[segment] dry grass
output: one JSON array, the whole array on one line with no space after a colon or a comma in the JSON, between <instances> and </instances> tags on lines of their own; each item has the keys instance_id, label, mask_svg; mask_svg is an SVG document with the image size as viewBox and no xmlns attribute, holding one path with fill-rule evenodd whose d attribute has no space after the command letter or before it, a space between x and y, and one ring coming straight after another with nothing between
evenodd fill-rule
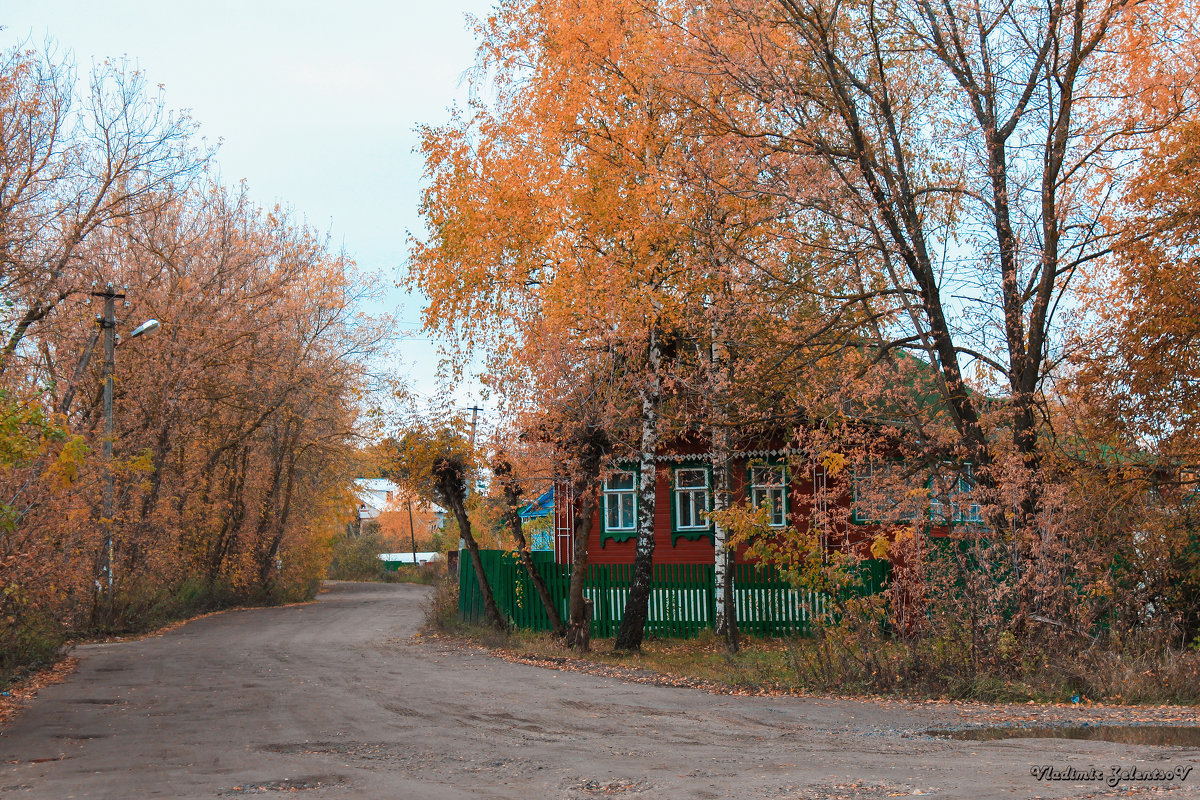
<instances>
[{"instance_id":1,"label":"dry grass","mask_svg":"<svg viewBox=\"0 0 1200 800\"><path fill-rule=\"evenodd\" d=\"M464 634L474 630L459 620L459 586L457 580L448 578L436 583L425 608L426 613L424 630L455 635ZM482 635L483 631L479 630L475 634Z\"/></svg>"},{"instance_id":2,"label":"dry grass","mask_svg":"<svg viewBox=\"0 0 1200 800\"><path fill-rule=\"evenodd\" d=\"M403 564L394 570L384 570L379 573L378 580L387 583L414 583L424 585L434 585L446 579L447 571L445 562L440 561L436 562L420 564L416 566L409 564Z\"/></svg>"},{"instance_id":3,"label":"dry grass","mask_svg":"<svg viewBox=\"0 0 1200 800\"><path fill-rule=\"evenodd\" d=\"M964 665L915 661L910 646L881 639L861 644L872 649L870 659L844 651L831 658L829 641L819 637L786 639L746 637L741 652L730 655L710 632L693 639L646 639L640 654L615 653L610 640L594 640L590 653L575 653L550 634L515 631L505 635L459 622L448 590L444 594L430 605L448 625L439 625L431 614L427 630L449 634L510 660L560 669L593 672L645 682L694 687L725 694L820 694L837 696L1048 703L1172 704L1192 706L1200 704L1200 653L1171 651L1152 656L1126 657L1113 653L1093 653L1086 656L1055 658L1002 669L971 671Z\"/></svg>"}]
</instances>

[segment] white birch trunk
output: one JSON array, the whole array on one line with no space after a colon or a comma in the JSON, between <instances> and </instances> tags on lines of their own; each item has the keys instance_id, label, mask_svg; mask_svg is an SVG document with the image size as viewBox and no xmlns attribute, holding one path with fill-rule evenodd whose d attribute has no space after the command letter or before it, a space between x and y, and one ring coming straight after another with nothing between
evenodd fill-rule
<instances>
[{"instance_id":1,"label":"white birch trunk","mask_svg":"<svg viewBox=\"0 0 1200 800\"><path fill-rule=\"evenodd\" d=\"M652 329L648 357L648 380L641 392L642 408L642 425L639 456L639 473L637 516L637 535L633 573L622 621L614 641L614 649L630 651L640 649L647 617L652 575L653 553L655 548L654 525L656 502L656 456L658 444L659 410L661 395L660 369L661 347L657 331Z\"/></svg>"},{"instance_id":2,"label":"white birch trunk","mask_svg":"<svg viewBox=\"0 0 1200 800\"><path fill-rule=\"evenodd\" d=\"M658 446L659 410L661 391L659 373L661 354L657 333L652 330L648 356L649 381L641 393L642 407L642 425L640 441L636 555L643 558L651 558L655 545L654 534L654 523L656 504L656 457Z\"/></svg>"},{"instance_id":3,"label":"white birch trunk","mask_svg":"<svg viewBox=\"0 0 1200 800\"><path fill-rule=\"evenodd\" d=\"M652 391L643 392L642 403L642 426L639 459L639 476L637 525L638 529L636 551L638 556L651 557L654 549L654 522L656 503L656 455L658 443L658 396L657 377L654 377ZM657 351L652 349L652 360ZM656 364L652 369L657 370Z\"/></svg>"},{"instance_id":4,"label":"white birch trunk","mask_svg":"<svg viewBox=\"0 0 1200 800\"><path fill-rule=\"evenodd\" d=\"M725 526L714 520L714 553L715 631L718 637L728 637L731 609L727 608L726 597L732 593L731 559L728 544L728 533ZM718 513L727 509L730 490L730 477L727 434L723 426L717 426L713 433L712 459L713 469L713 509Z\"/></svg>"},{"instance_id":5,"label":"white birch trunk","mask_svg":"<svg viewBox=\"0 0 1200 800\"><path fill-rule=\"evenodd\" d=\"M720 339L721 330L714 323L710 353L712 421L713 506L716 513L728 508L731 491L730 457L728 439L727 410L731 380L731 365L727 361ZM727 650L732 653L739 649L738 632L733 592L733 560L728 541L728 532L725 526L714 520L714 584L715 604L714 627L716 635L724 640Z\"/></svg>"}]
</instances>

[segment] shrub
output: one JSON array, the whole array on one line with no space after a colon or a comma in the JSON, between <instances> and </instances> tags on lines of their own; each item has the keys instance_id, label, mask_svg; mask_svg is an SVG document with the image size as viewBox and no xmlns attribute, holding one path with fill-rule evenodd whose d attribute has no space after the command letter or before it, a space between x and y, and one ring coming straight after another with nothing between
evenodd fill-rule
<instances>
[{"instance_id":1,"label":"shrub","mask_svg":"<svg viewBox=\"0 0 1200 800\"><path fill-rule=\"evenodd\" d=\"M413 583L425 585L434 585L446 578L446 563L442 561L420 564L415 566L411 564L400 564L396 570L385 569L381 574L381 579L388 583Z\"/></svg>"},{"instance_id":2,"label":"shrub","mask_svg":"<svg viewBox=\"0 0 1200 800\"><path fill-rule=\"evenodd\" d=\"M327 575L330 579L358 581L380 580L383 566L378 557L383 551L383 545L379 535L371 531L354 537L346 536L334 541L331 562Z\"/></svg>"},{"instance_id":3,"label":"shrub","mask_svg":"<svg viewBox=\"0 0 1200 800\"><path fill-rule=\"evenodd\" d=\"M459 586L456 578L447 578L434 584L435 588L426 605L425 626L433 630L448 633L460 633L468 627L461 621L459 614Z\"/></svg>"}]
</instances>

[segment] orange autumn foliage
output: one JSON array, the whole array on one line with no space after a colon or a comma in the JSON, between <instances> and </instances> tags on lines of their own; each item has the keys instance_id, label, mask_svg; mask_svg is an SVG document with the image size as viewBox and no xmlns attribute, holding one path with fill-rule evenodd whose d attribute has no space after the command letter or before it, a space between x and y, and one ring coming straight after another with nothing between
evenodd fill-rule
<instances>
[{"instance_id":1,"label":"orange autumn foliage","mask_svg":"<svg viewBox=\"0 0 1200 800\"><path fill-rule=\"evenodd\" d=\"M0 115L4 120L0 248L3 258L0 373L0 675L52 654L65 636L96 630L131 630L200 609L237 602L276 601L310 595L325 566L327 541L346 509L365 364L385 333L356 311L356 300L366 288L350 261L282 208L259 209L244 189L226 190L203 174L209 153L194 148L188 118L169 113L136 73L108 63L98 68L89 97L74 98L67 68L44 54L11 51L0 57ZM102 459L101 347L95 347L97 306L88 304L93 284L122 286L128 305L117 303L113 460ZM114 488L111 556L100 510L105 472L112 472ZM161 321L159 333L132 340L130 329L148 317Z\"/></svg>"},{"instance_id":2,"label":"orange autumn foliage","mask_svg":"<svg viewBox=\"0 0 1200 800\"><path fill-rule=\"evenodd\" d=\"M873 520L906 528L900 543L871 540L876 552L906 549L932 559L928 529L944 522L945 498L969 485L974 511L948 527L957 548L943 564L970 596L949 615L969 637L971 658L988 658L999 638L1048 630L1062 642L1072 615L1084 629L1118 612L1132 625L1139 607L1164 608L1137 587L1163 563L1130 558L1155 467L1141 460L1139 490L1123 491L1128 464L1117 466L1083 422L1086 408L1070 403L1072 331L1088 321L1087 294L1112 252L1152 230L1112 223L1111 201L1134 177L1129 158L1178 125L1195 99L1196 33L1186 3L1093 1L1033 8L730 0L705 6L608 0L507 1L480 24L479 78L493 92L443 127L425 130L427 234L413 243L413 283L429 294L426 327L447 337L458 367L480 352L514 429L565 442L569 420L609 434L615 456L649 465L657 443L696 430L723 453L719 432L786 438L793 447L795 472L829 478L828 500L810 520L824 545L852 549L853 503L874 506ZM1104 520L1120 520L1120 533L1109 537ZM1146 162L1159 180L1171 170ZM891 458L903 467L873 469Z\"/></svg>"}]
</instances>

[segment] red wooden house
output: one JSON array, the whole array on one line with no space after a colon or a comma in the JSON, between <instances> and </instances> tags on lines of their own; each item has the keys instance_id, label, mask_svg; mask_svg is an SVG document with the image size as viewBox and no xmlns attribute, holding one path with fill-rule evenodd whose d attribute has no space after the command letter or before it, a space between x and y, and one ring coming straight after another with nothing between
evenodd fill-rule
<instances>
[{"instance_id":1,"label":"red wooden house","mask_svg":"<svg viewBox=\"0 0 1200 800\"><path fill-rule=\"evenodd\" d=\"M865 556L872 540L881 532L917 524L931 536L945 536L951 524L982 522L982 511L971 495L969 474L952 477L950 491L934 492L932 479L927 482L928 492L899 492L889 488L893 472L902 468L898 462L882 460L846 468L845 478L839 485L818 461L803 452L780 446L734 452L731 465L733 501L769 507L771 526L781 528L790 523L796 530L806 530L817 515L827 549L853 550ZM713 508L711 454L702 446L674 445L656 458L655 564L712 564L714 560L713 528L706 515ZM616 467L604 478L600 505L588 535L589 562L595 564L633 563L637 533L638 473L636 463ZM573 550L574 518L578 505L565 483L555 493L555 561L568 564Z\"/></svg>"}]
</instances>

